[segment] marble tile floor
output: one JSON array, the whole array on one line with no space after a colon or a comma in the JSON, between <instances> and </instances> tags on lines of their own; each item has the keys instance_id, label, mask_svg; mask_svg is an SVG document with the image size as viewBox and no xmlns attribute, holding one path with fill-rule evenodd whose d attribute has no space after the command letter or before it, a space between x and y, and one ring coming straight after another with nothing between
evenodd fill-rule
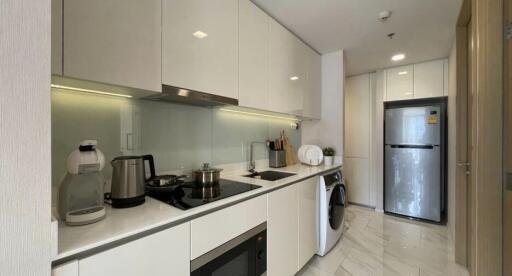
<instances>
[{"instance_id":1,"label":"marble tile floor","mask_svg":"<svg viewBox=\"0 0 512 276\"><path fill-rule=\"evenodd\" d=\"M324 257L315 256L310 261L297 275L304 276L364 276L368 275L377 276L467 276L467 270L454 262L454 252L453 243L447 227L419 222L386 215L373 210L351 205L346 210L345 231L342 238L334 248Z\"/></svg>"}]
</instances>

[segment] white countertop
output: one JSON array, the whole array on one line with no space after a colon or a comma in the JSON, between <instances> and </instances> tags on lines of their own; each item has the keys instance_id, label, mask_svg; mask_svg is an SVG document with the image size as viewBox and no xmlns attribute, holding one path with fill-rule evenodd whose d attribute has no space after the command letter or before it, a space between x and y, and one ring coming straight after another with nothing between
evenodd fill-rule
<instances>
[{"instance_id":1,"label":"white countertop","mask_svg":"<svg viewBox=\"0 0 512 276\"><path fill-rule=\"evenodd\" d=\"M135 207L123 209L116 209L106 206L106 218L99 222L82 226L68 226L59 221L58 234L58 254L54 261L73 258L91 250L114 243L121 243L125 239L148 232L161 230L174 225L185 222L197 217L258 195L267 193L278 188L341 166L342 165L324 166L317 166L295 165L279 169L267 168L258 168L258 171L271 170L296 173L296 175L275 181L268 181L243 177L244 172L238 169L229 171L225 170L221 176L222 178L261 186L263 187L250 191L186 210L179 209L150 197L146 197L146 203Z\"/></svg>"}]
</instances>

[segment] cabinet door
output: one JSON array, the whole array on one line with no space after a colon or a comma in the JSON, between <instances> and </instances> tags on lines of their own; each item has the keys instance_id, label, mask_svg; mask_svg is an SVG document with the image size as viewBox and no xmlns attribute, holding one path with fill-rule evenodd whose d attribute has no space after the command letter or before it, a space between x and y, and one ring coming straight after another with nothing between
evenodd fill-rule
<instances>
[{"instance_id":1,"label":"cabinet door","mask_svg":"<svg viewBox=\"0 0 512 276\"><path fill-rule=\"evenodd\" d=\"M443 96L444 92L444 68L443 60L437 60L418 64L414 64L414 98L420 98L439 97Z\"/></svg>"},{"instance_id":2,"label":"cabinet door","mask_svg":"<svg viewBox=\"0 0 512 276\"><path fill-rule=\"evenodd\" d=\"M269 82L269 26L270 18L261 10L249 0L239 0L239 85L239 105L241 106L265 110L268 110Z\"/></svg>"},{"instance_id":3,"label":"cabinet door","mask_svg":"<svg viewBox=\"0 0 512 276\"><path fill-rule=\"evenodd\" d=\"M298 257L298 271L315 255L318 250L317 211L317 193L319 181L319 177L313 177L297 184L299 190L298 201L299 202L298 209L298 248L299 252Z\"/></svg>"},{"instance_id":4,"label":"cabinet door","mask_svg":"<svg viewBox=\"0 0 512 276\"><path fill-rule=\"evenodd\" d=\"M207 215L198 218L191 221L191 260L195 259L200 256L216 248L224 243L265 222L267 211L267 197L263 195L223 209Z\"/></svg>"},{"instance_id":5,"label":"cabinet door","mask_svg":"<svg viewBox=\"0 0 512 276\"><path fill-rule=\"evenodd\" d=\"M345 155L348 157L368 158L370 151L371 105L371 87L370 74L364 74L362 75L350 77L346 79L345 110Z\"/></svg>"},{"instance_id":6,"label":"cabinet door","mask_svg":"<svg viewBox=\"0 0 512 276\"><path fill-rule=\"evenodd\" d=\"M79 261L79 266L80 276L111 276L115 275L132 276L148 275L155 276L184 275L190 275L190 224L186 223L128 243L120 246L83 259Z\"/></svg>"},{"instance_id":7,"label":"cabinet door","mask_svg":"<svg viewBox=\"0 0 512 276\"><path fill-rule=\"evenodd\" d=\"M62 28L63 0L52 0L51 5L51 66L51 70L52 74L58 75L62 75Z\"/></svg>"},{"instance_id":8,"label":"cabinet door","mask_svg":"<svg viewBox=\"0 0 512 276\"><path fill-rule=\"evenodd\" d=\"M391 68L386 70L386 101L391 101L409 99L413 99L413 65L405 66Z\"/></svg>"},{"instance_id":9,"label":"cabinet door","mask_svg":"<svg viewBox=\"0 0 512 276\"><path fill-rule=\"evenodd\" d=\"M64 64L63 71L64 75L75 78L155 91L161 91L161 4L160 0L141 1L137 0L64 0Z\"/></svg>"},{"instance_id":10,"label":"cabinet door","mask_svg":"<svg viewBox=\"0 0 512 276\"><path fill-rule=\"evenodd\" d=\"M285 188L272 192L268 196L268 200L267 239L267 275L272 276L294 275L297 271L298 263L298 216L297 212L298 196L298 185L292 185Z\"/></svg>"},{"instance_id":11,"label":"cabinet door","mask_svg":"<svg viewBox=\"0 0 512 276\"><path fill-rule=\"evenodd\" d=\"M371 199L373 195L371 195L370 183L369 174L370 170L368 158L352 158L346 157L344 160L344 166L343 170L345 174L346 181L348 194L348 202L355 203L370 206L372 205Z\"/></svg>"},{"instance_id":12,"label":"cabinet door","mask_svg":"<svg viewBox=\"0 0 512 276\"><path fill-rule=\"evenodd\" d=\"M303 116L310 118L317 119L321 119L321 56L313 50L306 46L306 51L305 58L307 59L307 63L306 67L307 69L306 82L303 97Z\"/></svg>"},{"instance_id":13,"label":"cabinet door","mask_svg":"<svg viewBox=\"0 0 512 276\"><path fill-rule=\"evenodd\" d=\"M163 0L163 46L162 75L163 83L169 85L203 92L238 99L238 0L220 0L216 1L204 0L188 0L184 1L170 0Z\"/></svg>"},{"instance_id":14,"label":"cabinet door","mask_svg":"<svg viewBox=\"0 0 512 276\"><path fill-rule=\"evenodd\" d=\"M79 276L78 260L74 260L58 266L57 266L52 269L51 275L54 276Z\"/></svg>"},{"instance_id":15,"label":"cabinet door","mask_svg":"<svg viewBox=\"0 0 512 276\"><path fill-rule=\"evenodd\" d=\"M269 110L289 114L297 114L302 112L302 90L304 78L303 68L300 59L302 51L298 39L284 27L274 20L270 21L270 53L269 102Z\"/></svg>"}]
</instances>

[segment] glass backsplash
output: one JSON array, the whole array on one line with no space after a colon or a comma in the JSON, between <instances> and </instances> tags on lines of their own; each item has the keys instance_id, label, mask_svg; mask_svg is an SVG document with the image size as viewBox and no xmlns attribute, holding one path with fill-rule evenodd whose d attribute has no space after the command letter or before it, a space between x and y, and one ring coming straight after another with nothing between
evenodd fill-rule
<instances>
[{"instance_id":1,"label":"glass backsplash","mask_svg":"<svg viewBox=\"0 0 512 276\"><path fill-rule=\"evenodd\" d=\"M190 170L198 168L206 161L214 165L243 162L248 160L248 148L251 141L263 141L269 138L276 138L283 129L296 150L300 145L301 132L290 127L290 121L226 112L218 109L123 98L90 94L64 90L53 89L52 96L52 182L54 187L58 187L60 180L66 172L66 158L78 145L83 140L93 139L98 141L98 147L105 155L107 162L102 172L106 178L110 179L112 170L109 163L115 156L153 154L157 173L175 170ZM267 159L266 150L260 146L255 149L255 159Z\"/></svg>"}]
</instances>

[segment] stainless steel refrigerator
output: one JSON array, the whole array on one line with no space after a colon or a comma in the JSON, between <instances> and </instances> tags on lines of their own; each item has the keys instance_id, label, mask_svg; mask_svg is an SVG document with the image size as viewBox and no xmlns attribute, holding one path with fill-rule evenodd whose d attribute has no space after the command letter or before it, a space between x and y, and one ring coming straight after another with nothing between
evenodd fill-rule
<instances>
[{"instance_id":1,"label":"stainless steel refrigerator","mask_svg":"<svg viewBox=\"0 0 512 276\"><path fill-rule=\"evenodd\" d=\"M414 104L410 106L401 104L385 106L385 158L384 208L385 212L442 223L444 217L445 201L445 158L445 126L446 122L445 109L446 104L442 101L437 103L422 105Z\"/></svg>"}]
</instances>

